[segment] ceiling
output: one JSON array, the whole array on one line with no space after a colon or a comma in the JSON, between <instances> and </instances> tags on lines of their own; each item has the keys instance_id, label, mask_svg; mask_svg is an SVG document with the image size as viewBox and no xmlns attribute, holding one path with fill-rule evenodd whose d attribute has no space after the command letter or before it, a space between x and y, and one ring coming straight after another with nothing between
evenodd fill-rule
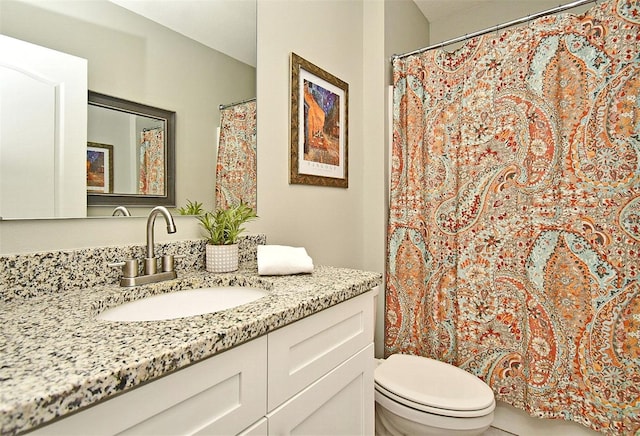
<instances>
[{"instance_id":1,"label":"ceiling","mask_svg":"<svg viewBox=\"0 0 640 436\"><path fill-rule=\"evenodd\" d=\"M110 1L167 27L175 31L245 63L255 67L257 58L256 45L256 0L153 0L149 1L131 0L110 0Z\"/></svg>"},{"instance_id":2,"label":"ceiling","mask_svg":"<svg viewBox=\"0 0 640 436\"><path fill-rule=\"evenodd\" d=\"M131 0L110 0L110 1L148 18L190 38L252 66L256 67L256 0L153 0L149 1ZM413 0L426 18L431 22L441 19L464 9L468 9L494 0Z\"/></svg>"},{"instance_id":3,"label":"ceiling","mask_svg":"<svg viewBox=\"0 0 640 436\"><path fill-rule=\"evenodd\" d=\"M413 0L426 18L431 22L447 17L464 9L470 9L475 7L496 0Z\"/></svg>"}]
</instances>

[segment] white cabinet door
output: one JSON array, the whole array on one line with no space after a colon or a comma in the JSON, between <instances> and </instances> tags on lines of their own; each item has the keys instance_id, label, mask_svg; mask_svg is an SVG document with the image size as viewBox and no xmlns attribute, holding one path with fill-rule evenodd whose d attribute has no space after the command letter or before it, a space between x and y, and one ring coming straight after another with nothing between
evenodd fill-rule
<instances>
[{"instance_id":1,"label":"white cabinet door","mask_svg":"<svg viewBox=\"0 0 640 436\"><path fill-rule=\"evenodd\" d=\"M237 434L266 415L266 337L261 337L185 368L83 411L37 430L31 434L40 435L136 435L224 435Z\"/></svg>"},{"instance_id":2,"label":"white cabinet door","mask_svg":"<svg viewBox=\"0 0 640 436\"><path fill-rule=\"evenodd\" d=\"M374 401L373 384L374 346L370 345L298 394L268 415L269 435L372 435L374 431Z\"/></svg>"},{"instance_id":3,"label":"white cabinet door","mask_svg":"<svg viewBox=\"0 0 640 436\"><path fill-rule=\"evenodd\" d=\"M268 395L268 410L270 411L336 367L373 341L374 317L374 307L373 298L378 290L373 290L315 314L268 334L268 369L269 390Z\"/></svg>"},{"instance_id":4,"label":"white cabinet door","mask_svg":"<svg viewBox=\"0 0 640 436\"><path fill-rule=\"evenodd\" d=\"M238 436L268 436L268 421L266 417L264 417L256 423L238 434Z\"/></svg>"}]
</instances>

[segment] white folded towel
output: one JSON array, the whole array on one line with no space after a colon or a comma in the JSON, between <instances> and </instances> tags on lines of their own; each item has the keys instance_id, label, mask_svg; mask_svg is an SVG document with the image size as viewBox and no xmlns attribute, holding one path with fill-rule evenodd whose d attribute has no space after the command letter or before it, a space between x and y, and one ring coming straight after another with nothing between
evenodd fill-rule
<instances>
[{"instance_id":1,"label":"white folded towel","mask_svg":"<svg viewBox=\"0 0 640 436\"><path fill-rule=\"evenodd\" d=\"M307 253L304 247L295 247L276 245L257 245L257 255L258 271L259 275L284 275L304 273L312 273L314 268L312 259Z\"/></svg>"}]
</instances>

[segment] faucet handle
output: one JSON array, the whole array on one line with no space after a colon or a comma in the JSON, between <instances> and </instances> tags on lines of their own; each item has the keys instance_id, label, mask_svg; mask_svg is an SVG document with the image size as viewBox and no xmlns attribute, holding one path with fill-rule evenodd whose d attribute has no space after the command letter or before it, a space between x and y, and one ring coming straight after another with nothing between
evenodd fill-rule
<instances>
[{"instance_id":1,"label":"faucet handle","mask_svg":"<svg viewBox=\"0 0 640 436\"><path fill-rule=\"evenodd\" d=\"M126 259L128 260L118 262L108 263L107 265L110 267L122 267L123 277L129 278L132 277L136 277L138 274L138 261L135 259Z\"/></svg>"},{"instance_id":2,"label":"faucet handle","mask_svg":"<svg viewBox=\"0 0 640 436\"><path fill-rule=\"evenodd\" d=\"M149 258L145 257L143 263L144 261L144 273L145 275L149 275L156 274L157 272L157 262L158 258L157 257L153 257Z\"/></svg>"},{"instance_id":3,"label":"faucet handle","mask_svg":"<svg viewBox=\"0 0 640 436\"><path fill-rule=\"evenodd\" d=\"M180 255L174 255L168 254L162 256L162 271L165 272L169 272L174 270L175 264L175 259L184 258L185 256L184 254Z\"/></svg>"}]
</instances>

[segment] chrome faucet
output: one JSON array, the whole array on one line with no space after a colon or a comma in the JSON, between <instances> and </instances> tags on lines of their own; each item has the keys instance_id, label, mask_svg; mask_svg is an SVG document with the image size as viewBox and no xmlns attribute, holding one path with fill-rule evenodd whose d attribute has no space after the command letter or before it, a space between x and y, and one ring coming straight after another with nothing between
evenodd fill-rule
<instances>
[{"instance_id":1,"label":"chrome faucet","mask_svg":"<svg viewBox=\"0 0 640 436\"><path fill-rule=\"evenodd\" d=\"M175 224L172 216L168 210L163 206L157 206L151 210L147 220L146 229L146 254L144 266L144 270L145 274L156 274L157 270L157 260L154 253L154 225L156 216L160 214L163 216L167 225L167 232L171 234L176 232Z\"/></svg>"},{"instance_id":2,"label":"chrome faucet","mask_svg":"<svg viewBox=\"0 0 640 436\"><path fill-rule=\"evenodd\" d=\"M112 216L116 216L119 214L121 214L123 216L131 216L131 215L128 209L124 206L117 206L113 211Z\"/></svg>"},{"instance_id":3,"label":"chrome faucet","mask_svg":"<svg viewBox=\"0 0 640 436\"><path fill-rule=\"evenodd\" d=\"M123 275L120 281L120 286L134 286L158 282L173 279L177 277L174 267L174 259L184 257L184 255L166 255L162 256L162 271L157 272L157 259L154 250L154 225L156 216L160 214L163 216L167 225L167 232L171 234L176 232L176 227L172 216L168 210L162 206L157 206L151 210L147 219L146 232L146 255L143 266L143 275L138 275L139 262L135 259L131 259L121 262L111 263L107 265L111 267L121 266Z\"/></svg>"}]
</instances>

